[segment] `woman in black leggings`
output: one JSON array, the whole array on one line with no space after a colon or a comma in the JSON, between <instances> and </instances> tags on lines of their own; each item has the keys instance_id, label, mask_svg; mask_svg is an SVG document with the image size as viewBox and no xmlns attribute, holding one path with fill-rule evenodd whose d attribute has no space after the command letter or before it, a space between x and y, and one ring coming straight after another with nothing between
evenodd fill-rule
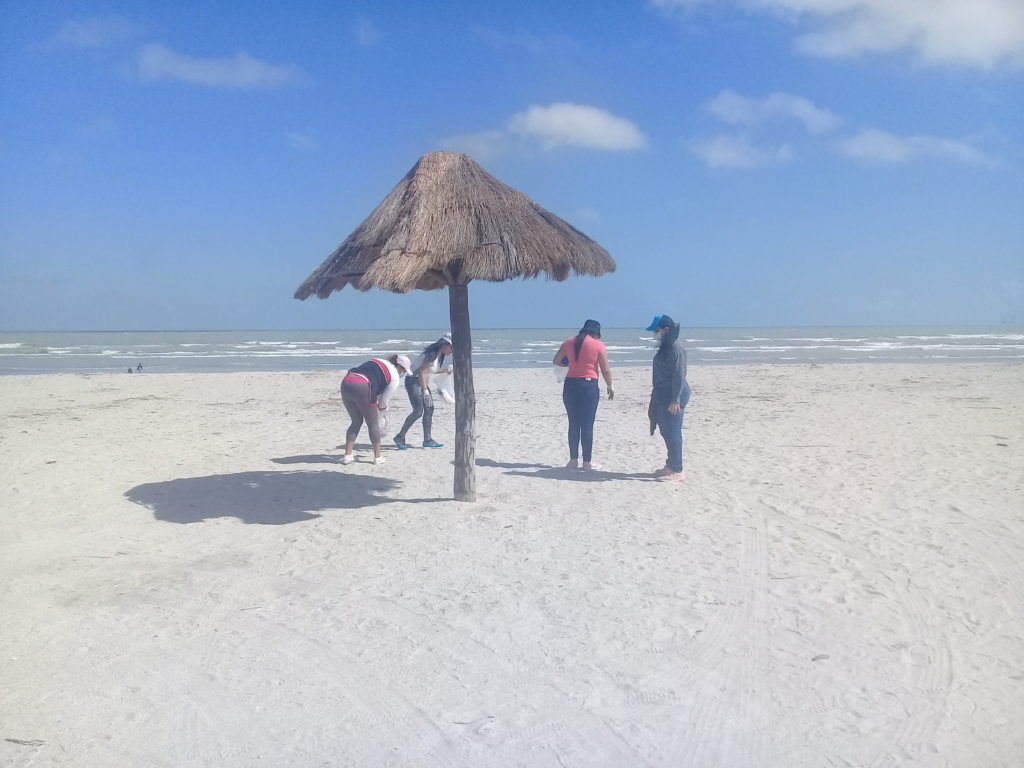
<instances>
[{"instance_id":1,"label":"woman in black leggings","mask_svg":"<svg viewBox=\"0 0 1024 768\"><path fill-rule=\"evenodd\" d=\"M399 433L395 435L394 442L401 451L409 447L406 441L408 431L422 416L423 422L423 448L440 448L444 445L432 439L432 417L434 408L429 386L429 379L431 374L443 371L450 373L452 369L443 367L445 358L452 353L451 338L450 334L446 334L428 347L412 362L412 375L406 377L405 384L412 411L405 421Z\"/></svg>"}]
</instances>

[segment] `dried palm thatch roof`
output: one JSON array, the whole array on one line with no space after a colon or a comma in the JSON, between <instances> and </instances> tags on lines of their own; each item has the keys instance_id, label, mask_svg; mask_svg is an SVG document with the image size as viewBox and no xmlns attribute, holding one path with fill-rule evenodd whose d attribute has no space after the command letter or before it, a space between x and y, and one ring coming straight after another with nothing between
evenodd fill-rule
<instances>
[{"instance_id":1,"label":"dried palm thatch roof","mask_svg":"<svg viewBox=\"0 0 1024 768\"><path fill-rule=\"evenodd\" d=\"M499 181L468 156L444 151L424 155L380 204L297 290L294 297L303 300L314 293L322 299L350 284L361 291L376 287L396 292L439 289L449 284L480 280L497 281L538 276L541 272L560 282L573 273L599 276L615 270L614 261L600 245L520 192Z\"/></svg>"}]
</instances>

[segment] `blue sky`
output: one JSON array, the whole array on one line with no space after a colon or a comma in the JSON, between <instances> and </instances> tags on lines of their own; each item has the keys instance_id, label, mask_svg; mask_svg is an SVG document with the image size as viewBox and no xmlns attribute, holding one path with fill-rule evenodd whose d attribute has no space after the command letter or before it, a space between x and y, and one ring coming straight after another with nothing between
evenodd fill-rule
<instances>
[{"instance_id":1,"label":"blue sky","mask_svg":"<svg viewBox=\"0 0 1024 768\"><path fill-rule=\"evenodd\" d=\"M495 175L586 232L610 251L619 271L606 277L471 285L471 311L475 327L574 327L587 316L611 326L634 326L663 311L692 326L1024 323L1024 2L1017 0L725 0L450 2L64 2L0 0L0 330L445 327L448 309L446 292L344 292L298 303L291 294L427 151L467 151Z\"/></svg>"}]
</instances>

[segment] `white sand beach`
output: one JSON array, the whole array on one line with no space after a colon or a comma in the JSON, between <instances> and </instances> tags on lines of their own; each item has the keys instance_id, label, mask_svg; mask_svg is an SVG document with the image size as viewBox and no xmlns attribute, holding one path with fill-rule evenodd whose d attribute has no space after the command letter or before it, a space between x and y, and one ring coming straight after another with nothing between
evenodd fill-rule
<instances>
[{"instance_id":1,"label":"white sand beach","mask_svg":"<svg viewBox=\"0 0 1024 768\"><path fill-rule=\"evenodd\" d=\"M97 767L400 766L629 766L1010 768L1024 763L1024 365L703 366L690 368L693 399L686 413L686 482L663 484L650 476L665 461L662 441L647 434L647 368L616 369L616 400L600 404L593 473L568 471L560 388L548 369L478 369L477 503L453 502L451 450L387 450L388 464L372 466L363 432L355 465L339 464L346 420L338 396L339 373L6 376L0 384L0 765ZM453 408L438 401L434 435L448 443L454 432ZM403 418L408 405L400 397L391 422Z\"/></svg>"}]
</instances>

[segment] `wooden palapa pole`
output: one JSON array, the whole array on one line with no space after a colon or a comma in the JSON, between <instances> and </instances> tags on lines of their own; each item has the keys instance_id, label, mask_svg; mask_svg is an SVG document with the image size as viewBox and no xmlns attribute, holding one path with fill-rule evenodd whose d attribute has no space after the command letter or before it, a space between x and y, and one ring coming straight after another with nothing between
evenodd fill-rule
<instances>
[{"instance_id":1,"label":"wooden palapa pole","mask_svg":"<svg viewBox=\"0 0 1024 768\"><path fill-rule=\"evenodd\" d=\"M475 394L472 369L472 345L468 298L468 281L462 278L461 269L457 269L454 281L450 281L448 286L450 306L450 325L452 333L456 433L455 447L454 500L472 502L476 500L475 468Z\"/></svg>"}]
</instances>

